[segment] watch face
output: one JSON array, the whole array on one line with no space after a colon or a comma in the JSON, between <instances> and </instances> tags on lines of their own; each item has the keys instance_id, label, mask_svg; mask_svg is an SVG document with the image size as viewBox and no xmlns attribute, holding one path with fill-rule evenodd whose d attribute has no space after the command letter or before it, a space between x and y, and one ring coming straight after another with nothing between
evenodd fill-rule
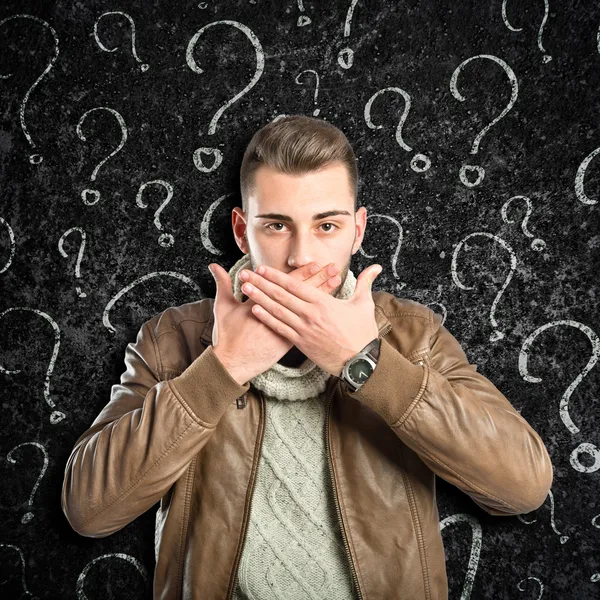
<instances>
[{"instance_id":1,"label":"watch face","mask_svg":"<svg viewBox=\"0 0 600 600\"><path fill-rule=\"evenodd\" d=\"M365 382L372 372L373 368L371 364L367 360L360 358L351 364L348 369L348 373L351 379L356 383L360 384Z\"/></svg>"}]
</instances>

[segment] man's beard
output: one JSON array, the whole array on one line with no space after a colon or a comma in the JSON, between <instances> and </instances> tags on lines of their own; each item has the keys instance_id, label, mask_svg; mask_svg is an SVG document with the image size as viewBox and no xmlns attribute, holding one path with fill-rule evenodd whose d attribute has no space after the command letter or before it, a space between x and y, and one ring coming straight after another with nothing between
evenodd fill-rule
<instances>
[{"instance_id":1,"label":"man's beard","mask_svg":"<svg viewBox=\"0 0 600 600\"><path fill-rule=\"evenodd\" d=\"M277 362L283 366L295 368L299 367L309 358L303 353L293 344L292 348ZM349 258L341 273L337 275L341 278L340 284L329 294L334 297L338 297L349 271L352 254L351 253ZM258 265L254 260L254 259L250 250L248 253L252 270L255 271ZM246 295L242 293L242 301L249 299Z\"/></svg>"}]
</instances>

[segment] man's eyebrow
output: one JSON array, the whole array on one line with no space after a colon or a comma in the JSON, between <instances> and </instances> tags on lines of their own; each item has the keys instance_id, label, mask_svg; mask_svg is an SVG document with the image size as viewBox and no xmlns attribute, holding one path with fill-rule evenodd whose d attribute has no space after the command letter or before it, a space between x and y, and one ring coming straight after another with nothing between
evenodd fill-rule
<instances>
[{"instance_id":1,"label":"man's eyebrow","mask_svg":"<svg viewBox=\"0 0 600 600\"><path fill-rule=\"evenodd\" d=\"M325 218L338 215L343 215L352 216L350 212L343 210L331 210L324 212L315 214L312 218L314 222L315 221ZM293 222L292 217L286 215L275 213L263 213L265 214L256 215L255 218L260 218L275 219L283 221Z\"/></svg>"}]
</instances>

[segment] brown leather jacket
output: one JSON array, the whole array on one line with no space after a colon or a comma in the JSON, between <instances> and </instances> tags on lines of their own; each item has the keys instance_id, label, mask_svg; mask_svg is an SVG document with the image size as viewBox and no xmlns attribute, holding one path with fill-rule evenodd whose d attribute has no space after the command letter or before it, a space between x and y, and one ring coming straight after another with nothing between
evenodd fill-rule
<instances>
[{"instance_id":1,"label":"brown leather jacket","mask_svg":"<svg viewBox=\"0 0 600 600\"><path fill-rule=\"evenodd\" d=\"M351 571L360 599L447 600L448 592L445 557L435 493L435 474L459 488L488 513L501 516L527 513L542 505L553 482L552 464L542 439L495 386L471 365L457 341L441 323L441 317L424 305L381 291L372 291L382 348L376 369L361 389L352 394L338 377L330 377L326 390L327 416L324 431L334 497ZM61 503L71 527L85 537L105 537L119 530L160 501L156 516L154 598L162 600L223 600L231 597L244 541L265 421L265 402L260 391L248 384L238 385L212 351L213 299L208 298L168 309L143 324L135 342L127 345L121 382L112 386L110 401L75 445L65 469Z\"/></svg>"}]
</instances>

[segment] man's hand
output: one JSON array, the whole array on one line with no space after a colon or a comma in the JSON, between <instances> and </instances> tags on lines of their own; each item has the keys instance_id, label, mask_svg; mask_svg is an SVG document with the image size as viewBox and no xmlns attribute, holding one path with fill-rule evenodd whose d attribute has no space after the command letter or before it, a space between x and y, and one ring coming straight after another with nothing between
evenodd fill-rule
<instances>
[{"instance_id":1,"label":"man's hand","mask_svg":"<svg viewBox=\"0 0 600 600\"><path fill-rule=\"evenodd\" d=\"M353 296L347 300L339 299L296 279L276 269L266 266L259 266L255 272L246 270L240 271L240 279L245 282L241 290L256 303L251 310L256 317L278 334L286 338L323 370L335 376L340 376L345 363L378 335L378 328L375 320L373 299L371 293L372 283L383 268L378 264L370 266L359 274ZM246 287L251 283L252 289Z\"/></svg>"}]
</instances>

